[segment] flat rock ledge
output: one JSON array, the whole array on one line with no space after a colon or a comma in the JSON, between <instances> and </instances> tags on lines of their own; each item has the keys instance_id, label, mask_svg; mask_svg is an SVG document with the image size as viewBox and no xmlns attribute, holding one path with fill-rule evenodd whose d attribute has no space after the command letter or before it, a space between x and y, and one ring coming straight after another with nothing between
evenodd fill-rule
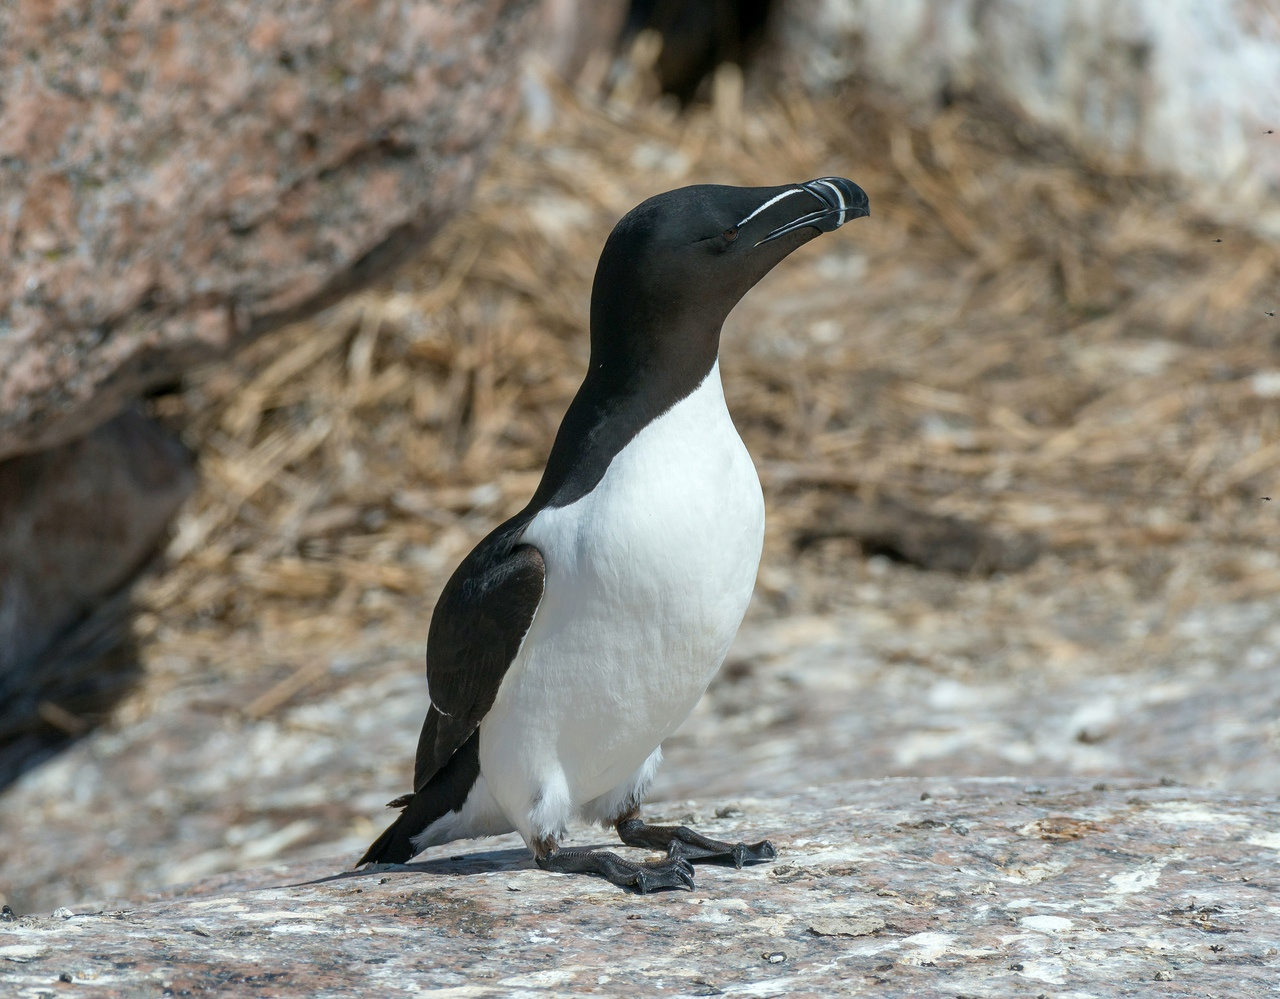
<instances>
[{"instance_id":1,"label":"flat rock ledge","mask_svg":"<svg viewBox=\"0 0 1280 999\"><path fill-rule=\"evenodd\" d=\"M700 866L696 891L639 896L593 879L537 871L513 836L434 849L414 864L356 873L343 857L211 879L122 905L88 906L0 922L0 993L27 997L192 995L335 996L429 992L456 997L607 994L796 996L848 994L970 996L1258 996L1280 994L1280 800L1133 781L990 779L896 779L838 784L777 797L651 806L649 816L695 822L712 835L770 836L780 851L777 862L742 870ZM584 829L578 843L607 842L610 837Z\"/></svg>"}]
</instances>

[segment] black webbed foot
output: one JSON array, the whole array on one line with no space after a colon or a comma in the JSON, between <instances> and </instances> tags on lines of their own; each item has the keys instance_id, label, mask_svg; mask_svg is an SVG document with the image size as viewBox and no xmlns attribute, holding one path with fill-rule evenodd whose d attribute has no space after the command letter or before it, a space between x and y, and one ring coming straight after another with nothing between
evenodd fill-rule
<instances>
[{"instance_id":1,"label":"black webbed foot","mask_svg":"<svg viewBox=\"0 0 1280 999\"><path fill-rule=\"evenodd\" d=\"M777 855L774 846L767 839L751 845L742 842L732 843L709 838L685 826L647 825L636 814L618 820L616 827L623 844L667 851L669 858L676 858L691 862L731 863L740 870L745 864L774 860Z\"/></svg>"},{"instance_id":2,"label":"black webbed foot","mask_svg":"<svg viewBox=\"0 0 1280 999\"><path fill-rule=\"evenodd\" d=\"M634 888L640 895L666 888L693 890L694 874L691 864L681 857L672 856L665 860L643 863L627 861L612 852L596 850L554 847L536 859L538 866L545 870L564 873L591 874L603 877L615 885Z\"/></svg>"}]
</instances>

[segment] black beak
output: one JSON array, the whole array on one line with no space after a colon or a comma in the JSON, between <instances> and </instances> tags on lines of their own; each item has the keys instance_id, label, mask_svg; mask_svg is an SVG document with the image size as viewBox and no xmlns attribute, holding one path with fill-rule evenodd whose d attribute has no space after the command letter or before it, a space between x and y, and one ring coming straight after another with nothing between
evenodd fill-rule
<instances>
[{"instance_id":1,"label":"black beak","mask_svg":"<svg viewBox=\"0 0 1280 999\"><path fill-rule=\"evenodd\" d=\"M819 207L774 229L755 245L761 245L804 227L813 227L822 232L833 231L851 219L870 216L868 195L859 186L844 178L834 177L825 177L799 184L799 188L813 197L819 203Z\"/></svg>"}]
</instances>

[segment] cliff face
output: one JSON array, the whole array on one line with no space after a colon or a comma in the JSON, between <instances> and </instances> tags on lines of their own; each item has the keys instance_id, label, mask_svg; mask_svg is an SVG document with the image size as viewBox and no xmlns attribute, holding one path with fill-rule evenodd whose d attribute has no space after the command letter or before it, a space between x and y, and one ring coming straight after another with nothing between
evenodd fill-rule
<instances>
[{"instance_id":1,"label":"cliff face","mask_svg":"<svg viewBox=\"0 0 1280 999\"><path fill-rule=\"evenodd\" d=\"M81 982L103 996L224 993L300 996L374 995L437 989L468 996L559 994L834 995L864 988L914 995L1197 995L1227 987L1239 995L1270 995L1278 978L1280 802L1128 781L1107 786L1078 781L904 779L841 784L768 799L668 804L649 811L720 835L769 836L780 849L778 862L745 869L699 867L696 890L639 897L595 879L538 872L514 837L435 848L413 865L365 872L346 871L350 856L215 879L132 901L0 922L0 981L24 996ZM606 834L588 831L579 843L608 842Z\"/></svg>"}]
</instances>

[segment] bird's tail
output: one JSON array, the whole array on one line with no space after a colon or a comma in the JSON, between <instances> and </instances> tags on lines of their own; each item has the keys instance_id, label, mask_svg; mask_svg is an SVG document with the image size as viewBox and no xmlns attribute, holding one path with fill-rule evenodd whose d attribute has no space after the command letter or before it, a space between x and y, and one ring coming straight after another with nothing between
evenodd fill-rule
<instances>
[{"instance_id":1,"label":"bird's tail","mask_svg":"<svg viewBox=\"0 0 1280 999\"><path fill-rule=\"evenodd\" d=\"M429 795L425 791L400 797L389 803L389 807L403 807L402 812L368 849L355 866L360 867L369 863L407 863L418 851L411 839L421 833L434 818L430 813Z\"/></svg>"},{"instance_id":2,"label":"bird's tail","mask_svg":"<svg viewBox=\"0 0 1280 999\"><path fill-rule=\"evenodd\" d=\"M449 812L461 810L480 775L479 758L479 733L478 728L448 759L446 763L416 792L396 798L387 807L402 808L401 814L368 849L355 867L371 863L406 863L421 850L412 841L434 822Z\"/></svg>"}]
</instances>

